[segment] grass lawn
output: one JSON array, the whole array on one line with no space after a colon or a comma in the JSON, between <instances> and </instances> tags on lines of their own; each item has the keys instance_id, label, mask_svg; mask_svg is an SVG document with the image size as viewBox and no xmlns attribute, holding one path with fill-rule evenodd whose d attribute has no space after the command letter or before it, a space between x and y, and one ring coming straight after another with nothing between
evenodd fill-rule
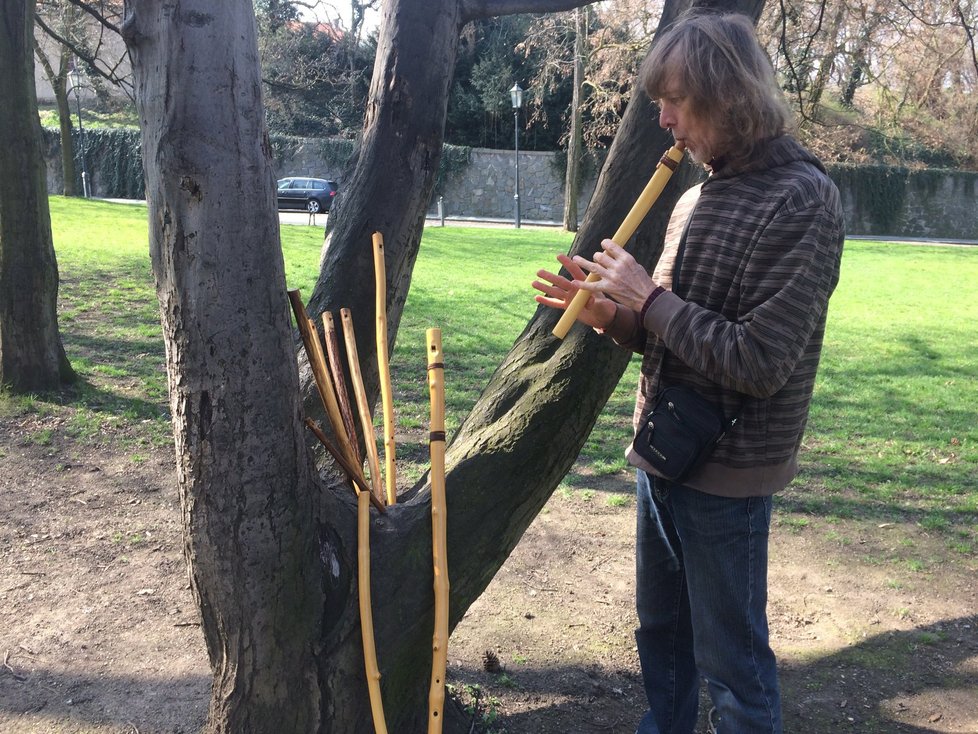
<instances>
[{"instance_id":1,"label":"grass lawn","mask_svg":"<svg viewBox=\"0 0 978 734\"><path fill-rule=\"evenodd\" d=\"M803 457L802 491L786 493L781 504L803 524L806 516L853 518L915 523L944 536L952 552L973 555L978 547L978 381L978 301L972 296L978 277L978 248L850 241L845 251L841 281L831 303L825 349ZM72 430L82 439L101 440L110 432L127 441L162 443L170 441L162 342L149 263L145 207L51 197L52 222L61 278L60 326L65 348L83 382L64 396L3 397L0 415L22 410L70 410ZM428 418L424 329L441 327L445 348L449 434L457 426L535 309L529 284L537 268L554 264L554 254L568 248L572 237L557 231L447 227L426 229L393 357L397 417L403 429L423 428ZM638 363L634 359L564 486L586 488L589 476L625 469L621 455L629 430ZM319 227L282 226L282 237L288 285L308 297L315 281L322 231ZM422 458L402 476L417 475L423 468Z\"/></svg>"}]
</instances>

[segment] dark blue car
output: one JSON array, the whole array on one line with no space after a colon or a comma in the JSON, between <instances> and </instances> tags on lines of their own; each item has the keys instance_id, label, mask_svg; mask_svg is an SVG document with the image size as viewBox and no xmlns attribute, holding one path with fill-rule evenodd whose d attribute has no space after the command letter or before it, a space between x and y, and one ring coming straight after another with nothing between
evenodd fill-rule
<instances>
[{"instance_id":1,"label":"dark blue car","mask_svg":"<svg viewBox=\"0 0 978 734\"><path fill-rule=\"evenodd\" d=\"M335 181L324 179L300 177L287 177L279 180L277 192L278 209L294 209L305 210L310 213L329 212L332 202L338 190L338 186Z\"/></svg>"}]
</instances>

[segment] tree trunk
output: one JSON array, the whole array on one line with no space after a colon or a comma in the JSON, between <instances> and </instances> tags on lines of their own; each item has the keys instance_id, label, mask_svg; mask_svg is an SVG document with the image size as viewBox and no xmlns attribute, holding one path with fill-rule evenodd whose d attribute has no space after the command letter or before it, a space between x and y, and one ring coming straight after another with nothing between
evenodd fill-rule
<instances>
[{"instance_id":1,"label":"tree trunk","mask_svg":"<svg viewBox=\"0 0 978 734\"><path fill-rule=\"evenodd\" d=\"M287 311L270 150L263 125L253 11L249 0L204 0L164 6L151 0L129 0L124 33L133 61L143 138L152 258L163 322L188 566L214 675L208 732L372 732L357 614L355 504L347 487L323 485L315 475L301 429L298 376ZM449 448L447 488L450 624L453 628L492 578L572 462L629 358L582 328L560 343L548 335L556 314L538 313ZM456 0L392 0L384 9L377 64L357 168L332 212L322 277L310 302L310 313L349 306L358 319L361 363L377 394L373 340L372 231L384 232L388 275L389 333L396 334L437 164L458 31L467 16ZM424 731L433 621L430 492L423 485L371 522L373 616L388 730L405 734ZM589 246L616 227L667 145L664 133L650 125L648 102L639 96L629 110L575 247ZM692 169L683 170L654 217L636 234L636 255L651 266L670 206ZM227 201L227 181L235 181L234 207Z\"/></svg>"},{"instance_id":2,"label":"tree trunk","mask_svg":"<svg viewBox=\"0 0 978 734\"><path fill-rule=\"evenodd\" d=\"M564 228L570 232L578 232L578 199L580 188L580 168L582 149L582 115L581 111L584 58L584 37L587 25L584 21L585 12L578 8L575 12L575 35L573 67L573 93L572 97L570 134L568 143L564 198Z\"/></svg>"},{"instance_id":3,"label":"tree trunk","mask_svg":"<svg viewBox=\"0 0 978 734\"><path fill-rule=\"evenodd\" d=\"M63 187L63 196L76 196L76 187L74 157L75 151L72 136L72 124L67 85L70 51L64 46L59 46L59 67L56 71L35 37L34 42L34 53L43 68L45 75L52 87L58 110L61 152Z\"/></svg>"},{"instance_id":4,"label":"tree trunk","mask_svg":"<svg viewBox=\"0 0 978 734\"><path fill-rule=\"evenodd\" d=\"M53 389L75 378L64 351L59 334L57 316L58 270L53 244L47 195L46 170L41 148L41 132L38 119L33 60L33 34L34 2L14 0L5 4L0 26L0 129L3 137L0 158L0 384L22 392Z\"/></svg>"},{"instance_id":5,"label":"tree trunk","mask_svg":"<svg viewBox=\"0 0 978 734\"><path fill-rule=\"evenodd\" d=\"M838 44L839 35L845 16L845 5L840 5L837 9L828 32L825 34L826 40L824 51L818 65L818 71L812 83L808 97L807 104L803 106L802 112L804 117L817 122L820 118L820 101L826 87L835 64L839 49Z\"/></svg>"},{"instance_id":6,"label":"tree trunk","mask_svg":"<svg viewBox=\"0 0 978 734\"><path fill-rule=\"evenodd\" d=\"M321 724L318 639L324 616L323 566L319 556L332 554L345 569L352 563L352 549L318 533L317 490L304 442L277 219L271 151L263 120L254 14L251 0L217 0L164 4L149 0L130 1L123 33L132 56L137 91L149 209L151 259L161 308L187 559L214 678L207 732L316 732Z\"/></svg>"},{"instance_id":7,"label":"tree trunk","mask_svg":"<svg viewBox=\"0 0 978 734\"><path fill-rule=\"evenodd\" d=\"M63 180L63 190L64 196L79 196L76 180L77 176L75 162L75 149L70 107L67 91L67 86L62 77L60 85L53 85L58 109L59 121L59 132L61 144L61 153Z\"/></svg>"}]
</instances>

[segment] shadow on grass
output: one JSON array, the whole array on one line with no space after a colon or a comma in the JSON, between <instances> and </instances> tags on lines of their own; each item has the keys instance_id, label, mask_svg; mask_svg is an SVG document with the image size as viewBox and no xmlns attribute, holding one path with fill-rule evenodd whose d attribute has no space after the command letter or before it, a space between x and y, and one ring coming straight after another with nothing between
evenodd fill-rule
<instances>
[{"instance_id":1,"label":"shadow on grass","mask_svg":"<svg viewBox=\"0 0 978 734\"><path fill-rule=\"evenodd\" d=\"M169 412L164 397L158 402L137 395L127 396L101 385L96 384L87 376L81 374L76 382L57 391L36 393L33 397L43 401L47 401L66 408L73 408L77 410L86 410L101 414L106 414L125 421L145 421L169 420Z\"/></svg>"}]
</instances>

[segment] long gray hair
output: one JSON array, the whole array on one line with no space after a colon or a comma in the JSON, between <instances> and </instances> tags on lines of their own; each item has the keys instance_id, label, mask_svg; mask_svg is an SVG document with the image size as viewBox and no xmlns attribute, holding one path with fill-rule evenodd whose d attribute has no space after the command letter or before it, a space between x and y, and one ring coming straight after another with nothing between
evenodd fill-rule
<instances>
[{"instance_id":1,"label":"long gray hair","mask_svg":"<svg viewBox=\"0 0 978 734\"><path fill-rule=\"evenodd\" d=\"M745 15L701 12L683 14L654 44L640 71L639 79L649 97L654 100L670 92L669 85L676 85L689 99L691 112L710 127L719 153L731 164L742 163L751 158L760 143L788 132L791 116L783 95L776 82L770 60L758 41L752 24Z\"/></svg>"}]
</instances>

